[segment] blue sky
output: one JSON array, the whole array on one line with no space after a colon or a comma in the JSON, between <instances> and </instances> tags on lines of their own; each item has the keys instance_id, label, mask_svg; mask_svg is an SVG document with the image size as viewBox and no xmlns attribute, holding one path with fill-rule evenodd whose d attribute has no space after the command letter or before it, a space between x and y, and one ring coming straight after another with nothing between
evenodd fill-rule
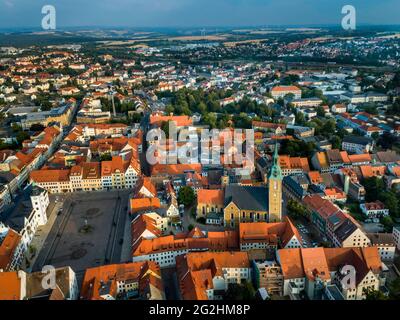
<instances>
[{"instance_id":1,"label":"blue sky","mask_svg":"<svg viewBox=\"0 0 400 320\"><path fill-rule=\"evenodd\" d=\"M358 23L363 24L400 24L400 0L395 0L0 0L0 28L29 27L40 27L42 17L41 12L42 6L47 4L54 5L57 11L57 26L128 26L132 27L219 26L286 25L341 24L341 9L343 5L350 4L356 7Z\"/></svg>"}]
</instances>

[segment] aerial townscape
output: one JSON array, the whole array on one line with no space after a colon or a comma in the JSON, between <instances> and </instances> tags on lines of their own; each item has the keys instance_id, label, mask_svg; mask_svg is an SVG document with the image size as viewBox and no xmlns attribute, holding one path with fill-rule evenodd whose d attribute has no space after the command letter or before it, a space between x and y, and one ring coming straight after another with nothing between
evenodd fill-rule
<instances>
[{"instance_id":1,"label":"aerial townscape","mask_svg":"<svg viewBox=\"0 0 400 320\"><path fill-rule=\"evenodd\" d=\"M400 34L396 29L360 28L351 32L336 28L254 28L245 29L125 30L103 29L49 33L0 33L0 300L396 300L400 297ZM188 150L185 132L198 140ZM55 285L43 286L52 271L55 277ZM240 136L242 144L225 146ZM158 162L148 161L153 150ZM189 161L183 161L182 153L191 155ZM212 153L205 153L205 146L211 146ZM204 130L215 134L203 137Z\"/></svg>"}]
</instances>

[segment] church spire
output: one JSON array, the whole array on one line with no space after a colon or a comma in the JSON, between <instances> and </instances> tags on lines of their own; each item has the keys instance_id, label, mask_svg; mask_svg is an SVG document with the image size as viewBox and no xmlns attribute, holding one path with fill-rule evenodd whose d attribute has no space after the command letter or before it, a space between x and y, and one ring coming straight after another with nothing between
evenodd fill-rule
<instances>
[{"instance_id":1,"label":"church spire","mask_svg":"<svg viewBox=\"0 0 400 320\"><path fill-rule=\"evenodd\" d=\"M279 146L277 143L275 144L272 166L270 170L269 179L273 179L282 180L282 171L279 162L279 156L278 152Z\"/></svg>"}]
</instances>

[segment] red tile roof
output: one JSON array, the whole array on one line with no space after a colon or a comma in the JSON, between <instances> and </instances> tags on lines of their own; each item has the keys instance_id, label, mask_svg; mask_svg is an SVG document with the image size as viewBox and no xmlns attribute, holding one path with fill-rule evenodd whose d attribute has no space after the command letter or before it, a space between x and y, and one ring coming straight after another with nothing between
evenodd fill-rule
<instances>
[{"instance_id":1,"label":"red tile roof","mask_svg":"<svg viewBox=\"0 0 400 320\"><path fill-rule=\"evenodd\" d=\"M3 300L20 300L25 297L21 297L21 280L18 274L18 272L0 272L0 301Z\"/></svg>"},{"instance_id":2,"label":"red tile roof","mask_svg":"<svg viewBox=\"0 0 400 320\"><path fill-rule=\"evenodd\" d=\"M11 229L10 228L6 236L0 244L0 268L4 271L8 271L16 250L21 240L21 235L19 234L15 231Z\"/></svg>"},{"instance_id":3,"label":"red tile roof","mask_svg":"<svg viewBox=\"0 0 400 320\"><path fill-rule=\"evenodd\" d=\"M224 191L222 190L217 190L199 189L197 193L197 202L200 204L207 204L223 206L224 204Z\"/></svg>"}]
</instances>

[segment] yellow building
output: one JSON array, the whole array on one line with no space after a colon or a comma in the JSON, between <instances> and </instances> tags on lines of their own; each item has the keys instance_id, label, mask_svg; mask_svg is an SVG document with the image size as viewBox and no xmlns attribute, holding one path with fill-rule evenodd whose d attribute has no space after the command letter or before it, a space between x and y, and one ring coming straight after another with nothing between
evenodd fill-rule
<instances>
[{"instance_id":1,"label":"yellow building","mask_svg":"<svg viewBox=\"0 0 400 320\"><path fill-rule=\"evenodd\" d=\"M237 228L241 222L278 222L282 221L282 173L279 165L277 148L276 147L271 169L268 178L268 187L242 186L238 186L228 185L225 190L224 211L224 226L232 228Z\"/></svg>"},{"instance_id":2,"label":"yellow building","mask_svg":"<svg viewBox=\"0 0 400 320\"><path fill-rule=\"evenodd\" d=\"M282 172L279 163L278 149L276 145L273 160L273 164L271 168L270 173L268 177L269 199L269 222L278 222L282 221L282 181L283 179Z\"/></svg>"},{"instance_id":3,"label":"yellow building","mask_svg":"<svg viewBox=\"0 0 400 320\"><path fill-rule=\"evenodd\" d=\"M224 206L224 190L216 190L200 189L197 193L197 218L201 217L206 218L211 213L218 214L223 212Z\"/></svg>"}]
</instances>

